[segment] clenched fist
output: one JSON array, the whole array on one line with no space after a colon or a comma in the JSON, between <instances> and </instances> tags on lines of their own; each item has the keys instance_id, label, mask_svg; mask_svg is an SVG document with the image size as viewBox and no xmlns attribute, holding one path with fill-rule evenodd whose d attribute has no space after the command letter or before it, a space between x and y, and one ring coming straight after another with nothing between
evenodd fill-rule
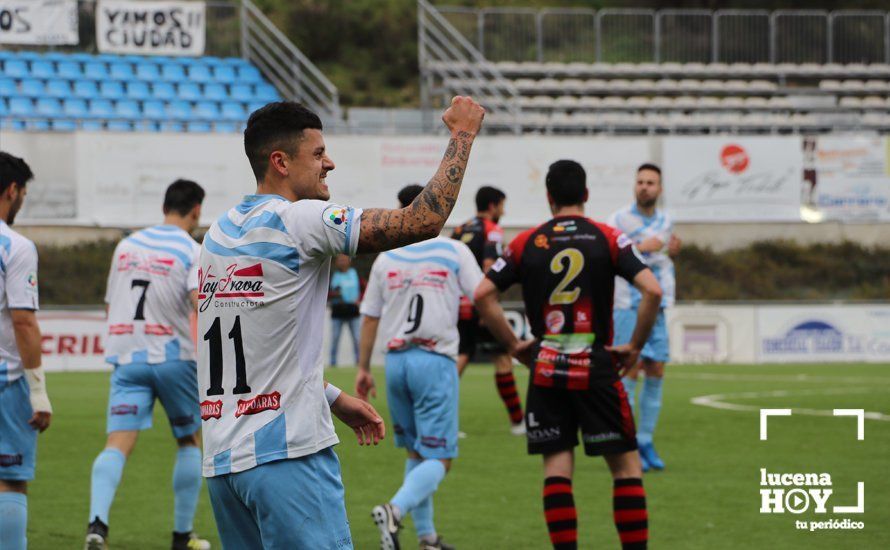
<instances>
[{"instance_id":1,"label":"clenched fist","mask_svg":"<svg viewBox=\"0 0 890 550\"><path fill-rule=\"evenodd\" d=\"M451 105L441 117L453 135L460 132L465 132L475 136L479 131L481 127L485 112L482 106L469 97L463 96L455 96L452 100Z\"/></svg>"}]
</instances>

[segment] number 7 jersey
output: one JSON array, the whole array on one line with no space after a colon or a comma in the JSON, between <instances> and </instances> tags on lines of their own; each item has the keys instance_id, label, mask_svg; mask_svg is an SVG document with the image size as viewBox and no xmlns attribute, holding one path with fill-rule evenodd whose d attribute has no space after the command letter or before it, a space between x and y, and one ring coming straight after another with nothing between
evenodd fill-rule
<instances>
[{"instance_id":1,"label":"number 7 jersey","mask_svg":"<svg viewBox=\"0 0 890 550\"><path fill-rule=\"evenodd\" d=\"M204 240L199 259L198 354L198 378L204 445L203 475L210 477L247 470L265 463L312 454L338 443L323 387L322 345L331 257L340 253L355 254L358 241L361 210L314 200L291 202L277 195L250 195L211 226Z\"/></svg>"}]
</instances>

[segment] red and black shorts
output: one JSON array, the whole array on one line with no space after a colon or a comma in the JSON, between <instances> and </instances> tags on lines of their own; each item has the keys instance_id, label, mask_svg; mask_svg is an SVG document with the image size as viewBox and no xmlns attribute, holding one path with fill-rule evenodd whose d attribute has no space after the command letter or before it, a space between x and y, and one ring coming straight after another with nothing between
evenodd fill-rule
<instances>
[{"instance_id":1,"label":"red and black shorts","mask_svg":"<svg viewBox=\"0 0 890 550\"><path fill-rule=\"evenodd\" d=\"M481 348L485 352L494 355L498 355L506 353L506 349L498 342L486 327L480 325L478 316L474 315L472 318L458 321L457 326L459 334L459 349L458 353L461 355L468 355L470 360L474 358L477 348Z\"/></svg>"},{"instance_id":2,"label":"red and black shorts","mask_svg":"<svg viewBox=\"0 0 890 550\"><path fill-rule=\"evenodd\" d=\"M573 390L557 387L544 387L535 385L530 379L526 404L526 422L528 450L529 454L546 454L573 449L579 444L578 433L580 429L585 451L588 456L623 453L637 449L635 426L631 409L622 383L617 373L613 375L597 376L586 390Z\"/></svg>"}]
</instances>

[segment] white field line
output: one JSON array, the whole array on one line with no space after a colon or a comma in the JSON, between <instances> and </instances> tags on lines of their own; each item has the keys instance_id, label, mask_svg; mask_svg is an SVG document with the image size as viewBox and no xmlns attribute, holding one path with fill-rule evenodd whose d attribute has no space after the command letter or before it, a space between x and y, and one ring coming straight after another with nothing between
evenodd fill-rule
<instances>
[{"instance_id":1,"label":"white field line","mask_svg":"<svg viewBox=\"0 0 890 550\"><path fill-rule=\"evenodd\" d=\"M879 377L875 378L861 377L847 377L815 376L806 374L792 375L781 375L759 374L755 375L716 373L686 373L668 369L665 378L672 378L694 380L703 380L751 382L798 382L821 383L876 384L890 384L890 377Z\"/></svg>"},{"instance_id":2,"label":"white field line","mask_svg":"<svg viewBox=\"0 0 890 550\"><path fill-rule=\"evenodd\" d=\"M747 412L758 412L763 406L732 403L731 400L812 395L829 395L862 394L874 392L875 388L852 388L842 388L807 390L781 390L716 394L707 395L695 397L690 400L691 404L718 409ZM833 409L826 410L803 408L793 408L793 413L797 414L817 416L834 416ZM865 412L865 419L884 421L890 421L890 415L878 412Z\"/></svg>"}]
</instances>

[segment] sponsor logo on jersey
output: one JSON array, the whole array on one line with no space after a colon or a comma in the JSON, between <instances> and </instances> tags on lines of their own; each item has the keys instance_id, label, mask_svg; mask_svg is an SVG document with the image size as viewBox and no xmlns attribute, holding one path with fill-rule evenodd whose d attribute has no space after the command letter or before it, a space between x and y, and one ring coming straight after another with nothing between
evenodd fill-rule
<instances>
[{"instance_id":1,"label":"sponsor logo on jersey","mask_svg":"<svg viewBox=\"0 0 890 550\"><path fill-rule=\"evenodd\" d=\"M260 394L248 400L238 400L235 416L237 418L243 415L251 415L270 410L278 410L280 407L280 393L276 391L269 394Z\"/></svg>"},{"instance_id":2,"label":"sponsor logo on jersey","mask_svg":"<svg viewBox=\"0 0 890 550\"><path fill-rule=\"evenodd\" d=\"M347 229L348 208L333 205L326 208L322 214L322 218L325 225L345 234Z\"/></svg>"},{"instance_id":3,"label":"sponsor logo on jersey","mask_svg":"<svg viewBox=\"0 0 890 550\"><path fill-rule=\"evenodd\" d=\"M534 240L534 245L540 248L549 249L549 241L547 236L543 234L539 234Z\"/></svg>"},{"instance_id":4,"label":"sponsor logo on jersey","mask_svg":"<svg viewBox=\"0 0 890 550\"><path fill-rule=\"evenodd\" d=\"M199 300L203 300L198 311L205 312L212 299L231 300L237 299L242 300L247 299L256 304L256 298L263 298L265 294L263 288L263 267L261 262L245 267L239 268L238 263L228 265L225 274L219 277L213 273L213 266L201 267L198 272L199 280Z\"/></svg>"},{"instance_id":5,"label":"sponsor logo on jersey","mask_svg":"<svg viewBox=\"0 0 890 550\"><path fill-rule=\"evenodd\" d=\"M500 272L507 265L505 260L502 258L498 258L495 262L491 267L490 269L495 272ZM510 251L508 247L508 255Z\"/></svg>"},{"instance_id":6,"label":"sponsor logo on jersey","mask_svg":"<svg viewBox=\"0 0 890 550\"><path fill-rule=\"evenodd\" d=\"M460 240L464 243L468 244L472 241L474 237L474 233L467 233L462 235Z\"/></svg>"},{"instance_id":7,"label":"sponsor logo on jersey","mask_svg":"<svg viewBox=\"0 0 890 550\"><path fill-rule=\"evenodd\" d=\"M556 232L573 232L577 230L577 227L574 220L569 220L565 221L559 222L552 228Z\"/></svg>"},{"instance_id":8,"label":"sponsor logo on jersey","mask_svg":"<svg viewBox=\"0 0 890 550\"><path fill-rule=\"evenodd\" d=\"M115 405L111 407L110 412L112 416L137 415L138 413L138 405L132 404L121 404L119 405Z\"/></svg>"},{"instance_id":9,"label":"sponsor logo on jersey","mask_svg":"<svg viewBox=\"0 0 890 550\"><path fill-rule=\"evenodd\" d=\"M157 324L146 324L144 328L144 333L148 335L161 336L171 336L175 333L172 326Z\"/></svg>"},{"instance_id":10,"label":"sponsor logo on jersey","mask_svg":"<svg viewBox=\"0 0 890 550\"><path fill-rule=\"evenodd\" d=\"M30 274L29 272L27 279L27 283L31 288L35 288L38 286L38 282L37 273L35 272L31 272Z\"/></svg>"},{"instance_id":11,"label":"sponsor logo on jersey","mask_svg":"<svg viewBox=\"0 0 890 550\"><path fill-rule=\"evenodd\" d=\"M23 463L23 454L0 454L0 467L6 467L21 466Z\"/></svg>"},{"instance_id":12,"label":"sponsor logo on jersey","mask_svg":"<svg viewBox=\"0 0 890 550\"><path fill-rule=\"evenodd\" d=\"M222 401L220 400L213 401L205 400L200 403L201 418L204 422L212 418L220 419L222 414Z\"/></svg>"},{"instance_id":13,"label":"sponsor logo on jersey","mask_svg":"<svg viewBox=\"0 0 890 550\"><path fill-rule=\"evenodd\" d=\"M548 313L545 318L545 322L548 333L555 334L560 333L565 324L565 316L563 312L558 310L555 310Z\"/></svg>"},{"instance_id":14,"label":"sponsor logo on jersey","mask_svg":"<svg viewBox=\"0 0 890 550\"><path fill-rule=\"evenodd\" d=\"M136 271L163 276L168 276L171 270L175 264L176 260L170 257L155 255L144 257L138 254L126 252L118 255L117 268L118 272Z\"/></svg>"},{"instance_id":15,"label":"sponsor logo on jersey","mask_svg":"<svg viewBox=\"0 0 890 550\"><path fill-rule=\"evenodd\" d=\"M134 334L134 325L131 323L123 323L121 324L113 324L109 326L108 331L110 335L119 335Z\"/></svg>"}]
</instances>

